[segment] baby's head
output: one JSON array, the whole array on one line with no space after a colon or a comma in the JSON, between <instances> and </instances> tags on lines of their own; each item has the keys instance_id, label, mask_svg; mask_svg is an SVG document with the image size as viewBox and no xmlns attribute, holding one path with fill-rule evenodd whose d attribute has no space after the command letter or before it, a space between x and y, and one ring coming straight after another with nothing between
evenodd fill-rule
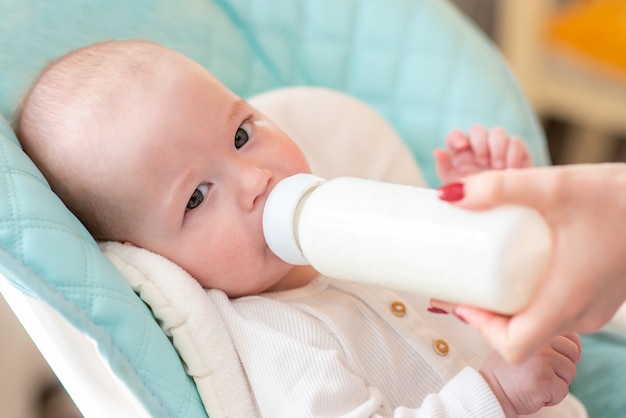
<instances>
[{"instance_id":1,"label":"baby's head","mask_svg":"<svg viewBox=\"0 0 626 418\"><path fill-rule=\"evenodd\" d=\"M52 188L98 239L125 241L161 254L182 266L204 286L223 289L232 297L280 287L279 281L292 269L272 254L265 244L262 231L262 211L268 193L278 181L292 174L310 171L305 158L293 141L256 110L225 87L207 70L181 54L153 43L141 41L114 41L96 44L67 54L45 70L37 80L24 101L16 123L16 131L25 150L49 181Z\"/></svg>"}]
</instances>

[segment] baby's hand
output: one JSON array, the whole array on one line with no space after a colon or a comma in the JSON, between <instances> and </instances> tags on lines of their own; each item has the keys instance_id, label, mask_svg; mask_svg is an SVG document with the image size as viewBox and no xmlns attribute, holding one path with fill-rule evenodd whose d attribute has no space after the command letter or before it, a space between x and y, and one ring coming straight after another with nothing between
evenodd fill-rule
<instances>
[{"instance_id":1,"label":"baby's hand","mask_svg":"<svg viewBox=\"0 0 626 418\"><path fill-rule=\"evenodd\" d=\"M562 401L568 393L570 384L576 375L576 365L580 357L581 345L578 335L573 333L555 337L548 345L524 362L516 365L508 364L495 350L487 359L480 371L498 399L507 417L516 417L520 415L533 414L545 406L555 405Z\"/></svg>"},{"instance_id":2,"label":"baby's hand","mask_svg":"<svg viewBox=\"0 0 626 418\"><path fill-rule=\"evenodd\" d=\"M531 166L530 156L524 142L515 137L511 137L501 128L493 128L489 131L482 126L477 125L472 127L467 135L458 130L451 131L446 139L446 150L436 149L434 153L437 174L443 184L454 182L465 176L490 169L524 168Z\"/></svg>"}]
</instances>

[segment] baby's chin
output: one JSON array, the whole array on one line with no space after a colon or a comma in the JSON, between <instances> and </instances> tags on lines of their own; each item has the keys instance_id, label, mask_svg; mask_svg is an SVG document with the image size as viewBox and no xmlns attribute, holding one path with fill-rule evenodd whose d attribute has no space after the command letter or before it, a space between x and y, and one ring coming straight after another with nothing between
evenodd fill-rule
<instances>
[{"instance_id":1,"label":"baby's chin","mask_svg":"<svg viewBox=\"0 0 626 418\"><path fill-rule=\"evenodd\" d=\"M320 275L312 266L308 265L299 265L297 266L292 266L288 273L281 279L280 284L283 290L289 290L298 288L303 287L307 285L317 277Z\"/></svg>"}]
</instances>

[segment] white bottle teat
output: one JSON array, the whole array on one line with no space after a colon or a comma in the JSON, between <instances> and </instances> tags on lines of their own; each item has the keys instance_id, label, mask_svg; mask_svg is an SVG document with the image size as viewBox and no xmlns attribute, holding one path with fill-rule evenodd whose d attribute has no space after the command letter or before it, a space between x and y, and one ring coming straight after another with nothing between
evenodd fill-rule
<instances>
[{"instance_id":1,"label":"white bottle teat","mask_svg":"<svg viewBox=\"0 0 626 418\"><path fill-rule=\"evenodd\" d=\"M285 178L274 187L266 202L263 215L263 227L265 239L271 251L284 261L291 264L298 265L310 264L304 255L297 240L297 227L295 223L298 216L299 205L305 195L325 181L321 178L310 174L301 173Z\"/></svg>"}]
</instances>

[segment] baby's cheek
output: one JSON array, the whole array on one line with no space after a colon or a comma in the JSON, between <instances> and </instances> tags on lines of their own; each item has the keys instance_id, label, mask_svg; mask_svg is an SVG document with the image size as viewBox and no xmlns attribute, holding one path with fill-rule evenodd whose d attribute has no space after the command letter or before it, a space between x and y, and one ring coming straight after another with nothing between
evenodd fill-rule
<instances>
[{"instance_id":1,"label":"baby's cheek","mask_svg":"<svg viewBox=\"0 0 626 418\"><path fill-rule=\"evenodd\" d=\"M292 151L293 153L295 168L294 172L299 173L305 172L310 174L311 170L308 161L305 156L297 145L293 143L294 150Z\"/></svg>"}]
</instances>

